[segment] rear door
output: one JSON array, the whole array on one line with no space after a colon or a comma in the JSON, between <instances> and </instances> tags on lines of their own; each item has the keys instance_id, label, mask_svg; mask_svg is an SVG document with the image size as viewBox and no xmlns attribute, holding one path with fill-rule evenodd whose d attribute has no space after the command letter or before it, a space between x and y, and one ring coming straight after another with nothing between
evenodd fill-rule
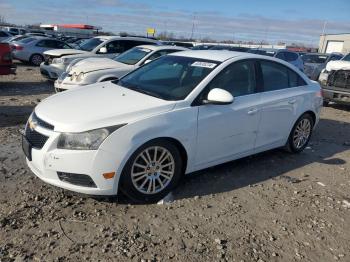
<instances>
[{"instance_id":1,"label":"rear door","mask_svg":"<svg viewBox=\"0 0 350 262\"><path fill-rule=\"evenodd\" d=\"M289 135L291 129L298 116L300 108L303 103L303 96L305 92L306 82L295 72L289 68L279 63L261 59L259 63L260 65L264 88L261 97L261 106L259 109L261 112L261 118L256 143L256 149L268 147L270 148L283 145L286 141Z\"/></svg>"}]
</instances>

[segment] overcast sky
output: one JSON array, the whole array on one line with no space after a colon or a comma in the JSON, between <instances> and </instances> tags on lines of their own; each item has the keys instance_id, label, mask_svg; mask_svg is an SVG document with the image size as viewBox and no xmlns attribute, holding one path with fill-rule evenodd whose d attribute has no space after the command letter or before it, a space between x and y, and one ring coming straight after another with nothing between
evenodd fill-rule
<instances>
[{"instance_id":1,"label":"overcast sky","mask_svg":"<svg viewBox=\"0 0 350 262\"><path fill-rule=\"evenodd\" d=\"M290 42L300 42L310 45L318 45L319 36L322 32L323 26L326 20L326 33L350 33L350 0L278 0L215 0L147 0L56 0L0 0L0 15L3 15L8 22L21 24L38 23L81 23L101 26L104 30L116 33L124 31L140 34L145 34L147 27L154 27L157 32L165 31L174 33L178 36L190 37L193 21L195 25L194 32L194 38L210 37L214 39L267 41L273 43L280 41Z\"/></svg>"}]
</instances>

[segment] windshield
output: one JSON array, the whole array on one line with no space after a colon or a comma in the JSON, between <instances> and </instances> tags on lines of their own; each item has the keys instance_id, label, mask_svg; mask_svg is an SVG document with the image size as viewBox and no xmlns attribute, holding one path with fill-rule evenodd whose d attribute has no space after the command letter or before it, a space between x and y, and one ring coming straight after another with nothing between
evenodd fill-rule
<instances>
[{"instance_id":1,"label":"windshield","mask_svg":"<svg viewBox=\"0 0 350 262\"><path fill-rule=\"evenodd\" d=\"M151 52L152 50L145 48L135 47L119 55L114 58L115 61L130 65L134 65L147 55L147 54Z\"/></svg>"},{"instance_id":2,"label":"windshield","mask_svg":"<svg viewBox=\"0 0 350 262\"><path fill-rule=\"evenodd\" d=\"M173 56L163 56L156 60L147 64L125 76L115 84L143 93L166 100L181 100L185 98L219 63L219 62L200 59L196 58L176 56Z\"/></svg>"},{"instance_id":3,"label":"windshield","mask_svg":"<svg viewBox=\"0 0 350 262\"><path fill-rule=\"evenodd\" d=\"M80 45L80 49L86 51L92 51L92 50L103 42L103 40L99 38L92 38L88 40L87 40L81 44Z\"/></svg>"},{"instance_id":4,"label":"windshield","mask_svg":"<svg viewBox=\"0 0 350 262\"><path fill-rule=\"evenodd\" d=\"M329 56L323 55L316 55L306 54L302 56L302 61L303 59L304 63L313 63L320 64L325 63L328 57Z\"/></svg>"},{"instance_id":5,"label":"windshield","mask_svg":"<svg viewBox=\"0 0 350 262\"><path fill-rule=\"evenodd\" d=\"M342 60L345 61L349 61L350 63L350 53L345 56L344 57Z\"/></svg>"}]
</instances>

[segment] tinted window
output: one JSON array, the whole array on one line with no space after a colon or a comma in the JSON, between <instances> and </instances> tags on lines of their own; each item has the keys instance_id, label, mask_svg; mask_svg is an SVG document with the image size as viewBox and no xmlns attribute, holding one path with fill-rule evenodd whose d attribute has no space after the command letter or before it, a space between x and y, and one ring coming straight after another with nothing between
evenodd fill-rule
<instances>
[{"instance_id":1,"label":"tinted window","mask_svg":"<svg viewBox=\"0 0 350 262\"><path fill-rule=\"evenodd\" d=\"M160 50L162 51L158 51L154 53L149 57L148 58L147 60L153 60L160 57L161 56L169 54L175 52L179 51L177 50Z\"/></svg>"},{"instance_id":2,"label":"tinted window","mask_svg":"<svg viewBox=\"0 0 350 262\"><path fill-rule=\"evenodd\" d=\"M126 50L124 45L124 41L116 40L118 41L112 41L108 43L107 43L105 47L107 48L107 53L121 53L125 51Z\"/></svg>"},{"instance_id":3,"label":"tinted window","mask_svg":"<svg viewBox=\"0 0 350 262\"><path fill-rule=\"evenodd\" d=\"M337 55L333 56L328 60L330 61L334 61L339 60L343 57L339 56L335 56Z\"/></svg>"},{"instance_id":4,"label":"tinted window","mask_svg":"<svg viewBox=\"0 0 350 262\"><path fill-rule=\"evenodd\" d=\"M65 49L72 48L70 46L65 43L60 41L56 41L56 48L61 49Z\"/></svg>"},{"instance_id":5,"label":"tinted window","mask_svg":"<svg viewBox=\"0 0 350 262\"><path fill-rule=\"evenodd\" d=\"M291 52L285 52L284 54L286 61L291 62L289 61L294 61L298 59L298 54Z\"/></svg>"},{"instance_id":6,"label":"tinted window","mask_svg":"<svg viewBox=\"0 0 350 262\"><path fill-rule=\"evenodd\" d=\"M350 61L350 54L346 54L348 55L344 56L342 60L345 61Z\"/></svg>"},{"instance_id":7,"label":"tinted window","mask_svg":"<svg viewBox=\"0 0 350 262\"><path fill-rule=\"evenodd\" d=\"M326 62L328 58L328 56L326 55L309 54L308 54L306 54L302 56L302 59L304 63L314 63L321 64Z\"/></svg>"},{"instance_id":8,"label":"tinted window","mask_svg":"<svg viewBox=\"0 0 350 262\"><path fill-rule=\"evenodd\" d=\"M38 42L37 45L37 46L41 47L52 48L57 48L57 41L53 40L42 40Z\"/></svg>"},{"instance_id":9,"label":"tinted window","mask_svg":"<svg viewBox=\"0 0 350 262\"><path fill-rule=\"evenodd\" d=\"M217 65L219 63L190 57L172 56L163 56L151 63L149 63L130 73L121 79L118 84L122 86L136 91L167 100L180 100L185 98Z\"/></svg>"},{"instance_id":10,"label":"tinted window","mask_svg":"<svg viewBox=\"0 0 350 262\"><path fill-rule=\"evenodd\" d=\"M154 44L149 42L143 41L139 41L129 40L125 40L123 41L125 50L128 50L136 46L143 45L150 45Z\"/></svg>"},{"instance_id":11,"label":"tinted window","mask_svg":"<svg viewBox=\"0 0 350 262\"><path fill-rule=\"evenodd\" d=\"M35 38L34 38L28 37L30 38L26 38L19 40L19 42L24 43L26 44L31 42L35 40Z\"/></svg>"},{"instance_id":12,"label":"tinted window","mask_svg":"<svg viewBox=\"0 0 350 262\"><path fill-rule=\"evenodd\" d=\"M274 57L284 60L286 60L285 53L286 52L281 52L277 53L278 54Z\"/></svg>"},{"instance_id":13,"label":"tinted window","mask_svg":"<svg viewBox=\"0 0 350 262\"><path fill-rule=\"evenodd\" d=\"M212 80L208 86L208 91L215 88L220 88L226 90L231 93L234 97L246 95L251 94L256 92L256 84L254 62L252 61L243 61L241 62L237 62L232 64L228 66L222 71Z\"/></svg>"},{"instance_id":14,"label":"tinted window","mask_svg":"<svg viewBox=\"0 0 350 262\"><path fill-rule=\"evenodd\" d=\"M291 87L301 86L306 84L304 80L296 73L290 69L283 65L274 62L266 61L260 61L261 68L263 76L264 86L264 91L271 91L283 89Z\"/></svg>"},{"instance_id":15,"label":"tinted window","mask_svg":"<svg viewBox=\"0 0 350 262\"><path fill-rule=\"evenodd\" d=\"M0 31L0 37L7 37L8 35L4 32Z\"/></svg>"}]
</instances>

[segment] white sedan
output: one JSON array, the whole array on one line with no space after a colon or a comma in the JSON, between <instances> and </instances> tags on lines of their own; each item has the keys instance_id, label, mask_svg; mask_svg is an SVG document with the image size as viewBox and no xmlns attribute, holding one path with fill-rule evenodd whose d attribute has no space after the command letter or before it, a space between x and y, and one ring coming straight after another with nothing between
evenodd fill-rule
<instances>
[{"instance_id":1,"label":"white sedan","mask_svg":"<svg viewBox=\"0 0 350 262\"><path fill-rule=\"evenodd\" d=\"M175 46L165 46L144 45L135 47L119 55L112 59L106 58L88 58L80 61L69 67L69 73L63 73L55 83L55 90L58 92L74 88L80 86L91 84L98 82L109 81L118 79L126 74L147 63L161 56L180 51L189 50L186 48Z\"/></svg>"},{"instance_id":2,"label":"white sedan","mask_svg":"<svg viewBox=\"0 0 350 262\"><path fill-rule=\"evenodd\" d=\"M284 147L295 153L301 152L307 145L313 130L318 122L323 99L319 84L310 80L296 68L288 63L278 59L252 54L227 51L186 51L164 56L145 65L123 77L118 81L103 82L54 95L44 100L37 106L27 122L22 145L30 169L40 178L46 182L72 191L95 195L116 195L119 189L135 201L150 202L161 199L175 187L183 175L212 166L274 148Z\"/></svg>"}]
</instances>

